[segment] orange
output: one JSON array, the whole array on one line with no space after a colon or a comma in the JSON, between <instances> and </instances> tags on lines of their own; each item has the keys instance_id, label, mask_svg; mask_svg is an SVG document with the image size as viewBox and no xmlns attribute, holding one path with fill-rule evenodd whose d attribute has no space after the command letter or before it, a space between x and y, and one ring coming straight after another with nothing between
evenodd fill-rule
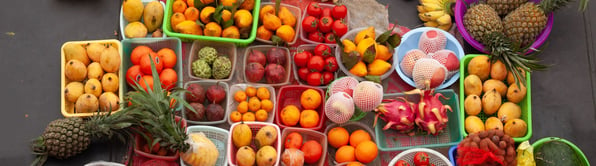
<instances>
[{"instance_id":1,"label":"orange","mask_svg":"<svg viewBox=\"0 0 596 166\"><path fill-rule=\"evenodd\" d=\"M224 29L222 33L222 37L228 38L239 39L240 37L240 33L238 28L234 26L230 26L230 27Z\"/></svg>"},{"instance_id":2,"label":"orange","mask_svg":"<svg viewBox=\"0 0 596 166\"><path fill-rule=\"evenodd\" d=\"M351 143L349 144L355 147L356 147L362 142L366 141L370 141L371 139L371 137L368 132L365 131L361 129L359 130L357 130L351 133L349 142Z\"/></svg>"},{"instance_id":3,"label":"orange","mask_svg":"<svg viewBox=\"0 0 596 166\"><path fill-rule=\"evenodd\" d=\"M241 113L245 113L248 112L248 103L247 101L243 101L239 103L237 107L237 111Z\"/></svg>"},{"instance_id":4,"label":"orange","mask_svg":"<svg viewBox=\"0 0 596 166\"><path fill-rule=\"evenodd\" d=\"M265 17L264 15L262 21L263 22L263 26L269 30L275 31L276 30L280 27L282 23L281 24L281 19L275 15L274 14L266 13Z\"/></svg>"},{"instance_id":5,"label":"orange","mask_svg":"<svg viewBox=\"0 0 596 166\"><path fill-rule=\"evenodd\" d=\"M350 135L348 131L345 128L341 127L337 127L330 129L327 136L328 140L328 142L332 147L337 148L348 144Z\"/></svg>"},{"instance_id":6,"label":"orange","mask_svg":"<svg viewBox=\"0 0 596 166\"><path fill-rule=\"evenodd\" d=\"M187 0L187 5L190 7L194 7L194 0Z\"/></svg>"},{"instance_id":7,"label":"orange","mask_svg":"<svg viewBox=\"0 0 596 166\"><path fill-rule=\"evenodd\" d=\"M184 12L184 14L187 20L189 20L196 21L199 17L199 13L200 13L198 9L194 7L191 7L187 8Z\"/></svg>"},{"instance_id":8,"label":"orange","mask_svg":"<svg viewBox=\"0 0 596 166\"><path fill-rule=\"evenodd\" d=\"M268 89L264 87L260 87L257 89L257 93L256 94L259 99L270 99L270 93Z\"/></svg>"},{"instance_id":9,"label":"orange","mask_svg":"<svg viewBox=\"0 0 596 166\"><path fill-rule=\"evenodd\" d=\"M184 15L185 14L179 13L181 12L177 12L173 14L171 18L171 27L175 27L178 23L185 21L186 19Z\"/></svg>"},{"instance_id":10,"label":"orange","mask_svg":"<svg viewBox=\"0 0 596 166\"><path fill-rule=\"evenodd\" d=\"M365 166L365 165L359 162L351 162L346 165L347 166Z\"/></svg>"},{"instance_id":11,"label":"orange","mask_svg":"<svg viewBox=\"0 0 596 166\"><path fill-rule=\"evenodd\" d=\"M206 36L210 36L219 37L221 36L222 30L221 26L215 22L210 22L209 24L208 22L206 26L205 24L204 33L202 33Z\"/></svg>"},{"instance_id":12,"label":"orange","mask_svg":"<svg viewBox=\"0 0 596 166\"><path fill-rule=\"evenodd\" d=\"M204 4L209 4L214 2L216 0L202 0L200 1Z\"/></svg>"},{"instance_id":13,"label":"orange","mask_svg":"<svg viewBox=\"0 0 596 166\"><path fill-rule=\"evenodd\" d=\"M221 0L220 3L221 1L221 5L231 7L234 5L235 2L236 4L237 0Z\"/></svg>"},{"instance_id":14,"label":"orange","mask_svg":"<svg viewBox=\"0 0 596 166\"><path fill-rule=\"evenodd\" d=\"M229 117L232 122L238 122L242 120L242 115L241 113L237 111L233 111L232 113L231 111L230 117Z\"/></svg>"},{"instance_id":15,"label":"orange","mask_svg":"<svg viewBox=\"0 0 596 166\"><path fill-rule=\"evenodd\" d=\"M269 30L262 25L258 27L257 32L257 38L259 38L265 40L270 40L273 34L273 32Z\"/></svg>"},{"instance_id":16,"label":"orange","mask_svg":"<svg viewBox=\"0 0 596 166\"><path fill-rule=\"evenodd\" d=\"M304 109L314 109L318 108L322 101L320 100L322 99L321 95L318 91L311 89L309 89L302 92L300 100L300 102Z\"/></svg>"},{"instance_id":17,"label":"orange","mask_svg":"<svg viewBox=\"0 0 596 166\"><path fill-rule=\"evenodd\" d=\"M249 110L254 112L260 109L261 108L261 104L260 100L256 97L251 97L248 102L248 106Z\"/></svg>"},{"instance_id":18,"label":"orange","mask_svg":"<svg viewBox=\"0 0 596 166\"><path fill-rule=\"evenodd\" d=\"M157 53L164 65L162 66L165 68L172 68L176 65L177 59L176 54L172 49L168 48L161 48Z\"/></svg>"},{"instance_id":19,"label":"orange","mask_svg":"<svg viewBox=\"0 0 596 166\"><path fill-rule=\"evenodd\" d=\"M288 105L283 108L280 113L281 113L280 116L282 123L287 126L294 126L298 123L300 116L300 111L297 106L292 105Z\"/></svg>"},{"instance_id":20,"label":"orange","mask_svg":"<svg viewBox=\"0 0 596 166\"><path fill-rule=\"evenodd\" d=\"M244 122L251 121L255 121L255 114L251 112L247 112L243 114L242 117L242 121L246 121Z\"/></svg>"},{"instance_id":21,"label":"orange","mask_svg":"<svg viewBox=\"0 0 596 166\"><path fill-rule=\"evenodd\" d=\"M211 15L215 12L215 8L210 6L206 6L208 7L204 7L200 13L199 17L202 23L203 22L205 24L209 23L210 21L211 23L210 15Z\"/></svg>"},{"instance_id":22,"label":"orange","mask_svg":"<svg viewBox=\"0 0 596 166\"><path fill-rule=\"evenodd\" d=\"M264 111L271 112L273 109L273 105L272 101L268 99L265 99L261 101L261 109L266 110Z\"/></svg>"},{"instance_id":23,"label":"orange","mask_svg":"<svg viewBox=\"0 0 596 166\"><path fill-rule=\"evenodd\" d=\"M232 18L232 14L229 10L225 9L223 9L221 14L223 22L225 22L231 19Z\"/></svg>"},{"instance_id":24,"label":"orange","mask_svg":"<svg viewBox=\"0 0 596 166\"><path fill-rule=\"evenodd\" d=\"M233 17L235 25L239 28L241 29L250 27L252 25L253 17L251 13L248 10L242 9L235 12Z\"/></svg>"},{"instance_id":25,"label":"orange","mask_svg":"<svg viewBox=\"0 0 596 166\"><path fill-rule=\"evenodd\" d=\"M349 162L354 161L356 160L355 155L355 148L351 146L347 145L343 146L342 146L336 151L335 156L335 161L338 163Z\"/></svg>"},{"instance_id":26,"label":"orange","mask_svg":"<svg viewBox=\"0 0 596 166\"><path fill-rule=\"evenodd\" d=\"M267 120L268 119L268 115L267 111L266 111L262 109L261 109L257 111L256 110L255 116L257 121L259 121L263 122Z\"/></svg>"},{"instance_id":27,"label":"orange","mask_svg":"<svg viewBox=\"0 0 596 166\"><path fill-rule=\"evenodd\" d=\"M187 4L183 1L175 1L172 6L173 12L177 12L182 13L186 10L187 6Z\"/></svg>"},{"instance_id":28,"label":"orange","mask_svg":"<svg viewBox=\"0 0 596 166\"><path fill-rule=\"evenodd\" d=\"M245 89L245 91L248 97L252 97L256 96L257 92L257 89L255 87L249 86Z\"/></svg>"},{"instance_id":29,"label":"orange","mask_svg":"<svg viewBox=\"0 0 596 166\"><path fill-rule=\"evenodd\" d=\"M142 45L134 48L130 55L131 62L135 65L139 65L142 57L149 54L150 53L154 51L150 48L150 47Z\"/></svg>"},{"instance_id":30,"label":"orange","mask_svg":"<svg viewBox=\"0 0 596 166\"><path fill-rule=\"evenodd\" d=\"M263 6L260 10L259 15L259 20L263 20L263 18L267 13L271 14L275 14L275 7L272 5L267 5Z\"/></svg>"},{"instance_id":31,"label":"orange","mask_svg":"<svg viewBox=\"0 0 596 166\"><path fill-rule=\"evenodd\" d=\"M304 128L310 128L315 127L318 125L319 121L319 113L314 110L304 110L301 112L300 119L300 126L302 126Z\"/></svg>"},{"instance_id":32,"label":"orange","mask_svg":"<svg viewBox=\"0 0 596 166\"><path fill-rule=\"evenodd\" d=\"M294 29L291 26L287 25L281 25L276 31L276 35L286 42L288 42L288 43L293 41L295 37L296 33Z\"/></svg>"},{"instance_id":33,"label":"orange","mask_svg":"<svg viewBox=\"0 0 596 166\"><path fill-rule=\"evenodd\" d=\"M238 90L234 95L234 100L238 102L246 101L247 97L246 93L244 91L240 90Z\"/></svg>"},{"instance_id":34,"label":"orange","mask_svg":"<svg viewBox=\"0 0 596 166\"><path fill-rule=\"evenodd\" d=\"M373 161L377 156L378 152L377 146L374 142L370 141L365 141L356 146L355 155L356 159L361 162L364 163L369 163Z\"/></svg>"}]
</instances>

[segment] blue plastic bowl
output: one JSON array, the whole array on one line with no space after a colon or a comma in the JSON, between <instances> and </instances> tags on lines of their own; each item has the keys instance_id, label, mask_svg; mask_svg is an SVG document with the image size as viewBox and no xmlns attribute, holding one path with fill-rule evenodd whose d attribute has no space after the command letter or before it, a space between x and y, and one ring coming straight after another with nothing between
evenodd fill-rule
<instances>
[{"instance_id":1,"label":"blue plastic bowl","mask_svg":"<svg viewBox=\"0 0 596 166\"><path fill-rule=\"evenodd\" d=\"M423 32L430 30L436 30L443 33L447 38L447 43L445 49L453 51L460 60L465 56L462 46L459 43L451 34L447 32L437 28L425 27L417 28L410 31L405 34L402 38L401 44L397 47L394 53L394 60L395 68L399 76L407 83L412 87L416 87L414 82L412 78L410 78L403 73L399 65L401 61L407 52L413 49L417 49L420 37ZM458 80L459 76L459 71L450 78L436 88L434 89L443 89L448 87Z\"/></svg>"},{"instance_id":2,"label":"blue plastic bowl","mask_svg":"<svg viewBox=\"0 0 596 166\"><path fill-rule=\"evenodd\" d=\"M457 148L457 145L453 146L449 149L449 159L454 166L456 165Z\"/></svg>"}]
</instances>

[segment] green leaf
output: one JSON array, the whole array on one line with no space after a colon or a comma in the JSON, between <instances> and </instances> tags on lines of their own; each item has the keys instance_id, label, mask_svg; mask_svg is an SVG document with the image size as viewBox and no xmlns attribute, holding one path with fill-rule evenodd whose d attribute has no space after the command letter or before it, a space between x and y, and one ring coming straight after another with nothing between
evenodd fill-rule
<instances>
[{"instance_id":1,"label":"green leaf","mask_svg":"<svg viewBox=\"0 0 596 166\"><path fill-rule=\"evenodd\" d=\"M368 75L367 74L364 78L369 81L370 81L381 84L381 81L380 76Z\"/></svg>"},{"instance_id":2,"label":"green leaf","mask_svg":"<svg viewBox=\"0 0 596 166\"><path fill-rule=\"evenodd\" d=\"M368 47L366 51L364 53L363 57L363 61L367 63L372 63L374 61L376 54L376 49L375 44L372 44L372 45Z\"/></svg>"},{"instance_id":3,"label":"green leaf","mask_svg":"<svg viewBox=\"0 0 596 166\"><path fill-rule=\"evenodd\" d=\"M394 48L400 45L401 41L401 36L398 34L395 34L391 35L387 41L388 43L391 47L388 48Z\"/></svg>"},{"instance_id":4,"label":"green leaf","mask_svg":"<svg viewBox=\"0 0 596 166\"><path fill-rule=\"evenodd\" d=\"M271 40L275 45L284 45L285 41L276 35L272 35Z\"/></svg>"},{"instance_id":5,"label":"green leaf","mask_svg":"<svg viewBox=\"0 0 596 166\"><path fill-rule=\"evenodd\" d=\"M232 19L229 20L224 22L223 23L223 27L224 29L229 27L233 25L234 24L234 20Z\"/></svg>"},{"instance_id":6,"label":"green leaf","mask_svg":"<svg viewBox=\"0 0 596 166\"><path fill-rule=\"evenodd\" d=\"M393 30L389 30L382 33L382 34L377 37L376 42L379 43L383 43L387 41L391 35L392 31Z\"/></svg>"},{"instance_id":7,"label":"green leaf","mask_svg":"<svg viewBox=\"0 0 596 166\"><path fill-rule=\"evenodd\" d=\"M222 14L224 7L223 9L223 5L219 5L221 6L217 6L213 14L212 15L212 19L216 21L219 25L220 24L223 22L222 16Z\"/></svg>"},{"instance_id":8,"label":"green leaf","mask_svg":"<svg viewBox=\"0 0 596 166\"><path fill-rule=\"evenodd\" d=\"M199 11L203 9L206 5L207 4L204 4L200 1L202 0L195 0L193 1L194 3L194 7L198 9Z\"/></svg>"},{"instance_id":9,"label":"green leaf","mask_svg":"<svg viewBox=\"0 0 596 166\"><path fill-rule=\"evenodd\" d=\"M277 16L279 13L280 8L281 0L276 0L275 3L275 15Z\"/></svg>"},{"instance_id":10,"label":"green leaf","mask_svg":"<svg viewBox=\"0 0 596 166\"><path fill-rule=\"evenodd\" d=\"M342 53L341 58L342 63L347 69L351 69L355 65L361 60L361 57L360 57L358 52L357 51L353 51L349 53Z\"/></svg>"}]
</instances>

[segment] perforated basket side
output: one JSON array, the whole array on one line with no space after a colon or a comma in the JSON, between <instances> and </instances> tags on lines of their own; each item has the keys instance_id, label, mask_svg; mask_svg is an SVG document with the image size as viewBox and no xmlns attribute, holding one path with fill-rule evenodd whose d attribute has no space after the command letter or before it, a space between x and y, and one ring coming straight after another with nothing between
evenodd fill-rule
<instances>
[{"instance_id":1,"label":"perforated basket side","mask_svg":"<svg viewBox=\"0 0 596 166\"><path fill-rule=\"evenodd\" d=\"M229 134L229 132L228 131L217 127L207 126L191 126L186 129L187 134L188 134L196 132L203 132L207 138L209 138L215 145L218 150L219 155L217 160L216 165L225 165L228 163L227 158L227 142ZM187 165L181 158L181 165L183 166Z\"/></svg>"},{"instance_id":2,"label":"perforated basket side","mask_svg":"<svg viewBox=\"0 0 596 166\"><path fill-rule=\"evenodd\" d=\"M264 84L235 84L231 86L230 87L228 95L234 95L236 91L240 90L244 91L247 87L251 86L257 88L261 87L265 87L270 93L270 99L268 100L271 100L273 104L273 108L275 109L277 105L276 94L275 90L272 86ZM233 97L228 98L226 114L225 116L229 116L233 111L236 111L236 109L239 103L235 101ZM269 114L267 119L265 122L269 123L273 123L276 113L272 110ZM232 122L230 118L227 118L227 122L231 125L235 122Z\"/></svg>"},{"instance_id":3,"label":"perforated basket side","mask_svg":"<svg viewBox=\"0 0 596 166\"><path fill-rule=\"evenodd\" d=\"M190 81L185 83L184 85L184 89L186 89L192 84L197 84L201 85L204 89L206 91L210 86L218 84L224 88L226 95L225 99L220 103L220 104L224 110L224 115L223 119L216 121L194 121L190 120L186 117L186 113L187 109L185 108L182 109L182 115L188 122L189 123L193 125L207 125L224 123L228 118L228 116L229 112L227 112L227 108L229 104L230 93L229 85L225 82L221 82L209 80L203 80L199 81ZM200 104L204 104L205 109L209 103L205 98L205 102ZM185 100L186 100L186 96L183 96Z\"/></svg>"},{"instance_id":4,"label":"perforated basket side","mask_svg":"<svg viewBox=\"0 0 596 166\"><path fill-rule=\"evenodd\" d=\"M322 154L321 159L316 163L311 165L317 166L321 166L325 165L325 160L327 153L327 138L326 134L316 131L313 130L294 127L288 127L283 129L282 136L282 140L286 140L286 137L291 133L296 132L300 134L303 138L303 143L312 140L316 141L321 144L322 148ZM285 147L284 149L282 144L282 155L284 150L285 152Z\"/></svg>"},{"instance_id":5,"label":"perforated basket side","mask_svg":"<svg viewBox=\"0 0 596 166\"><path fill-rule=\"evenodd\" d=\"M235 45L231 43L227 43L211 41L205 41L195 40L192 44L191 48L188 54L188 63L186 67L186 70L191 80L207 80L222 81L229 82L233 77L236 70L237 54L237 50ZM226 78L222 79L214 79L216 78L205 79L195 76L192 70L192 63L198 59L198 51L207 46L212 47L216 49L219 55L226 55L230 59L231 63L231 71L230 75Z\"/></svg>"},{"instance_id":6,"label":"perforated basket side","mask_svg":"<svg viewBox=\"0 0 596 166\"><path fill-rule=\"evenodd\" d=\"M236 148L232 141L232 139L233 129L238 125L242 123L246 124L252 129L253 140L258 130L266 126L271 126L275 128L277 132L277 137L276 141L272 144L273 148L275 148L277 152L277 156L279 156L276 161L274 165L279 165L279 161L281 154L281 147L282 149L281 140L281 131L277 125L271 123L259 122L237 122L239 123L235 123L230 126L230 135L228 138L228 146L227 144L228 150L228 157L227 155L228 160L228 164L232 166L236 166L237 165L236 160L236 153L238 149L239 148ZM253 142L250 146L251 146L256 153L258 150L254 144L254 140Z\"/></svg>"},{"instance_id":7,"label":"perforated basket side","mask_svg":"<svg viewBox=\"0 0 596 166\"><path fill-rule=\"evenodd\" d=\"M285 106L291 105L295 105L298 109L303 110L301 103L301 96L304 91L308 89L312 89L315 90L321 94L321 105L314 111L317 111L319 115L319 122L317 126L306 129L321 130L325 123L324 98L324 91L321 89L308 86L300 85L289 85L281 87L277 98L277 104L275 118L275 122L279 127L283 129L287 127L293 127L284 125L281 121L281 112Z\"/></svg>"},{"instance_id":8,"label":"perforated basket side","mask_svg":"<svg viewBox=\"0 0 596 166\"><path fill-rule=\"evenodd\" d=\"M409 163L413 163L415 154L418 152L426 152L429 156L429 163L438 166L452 166L451 162L444 156L440 153L434 150L425 148L413 148L415 149L410 149L402 152L392 159L389 165L395 165L395 163L399 160L404 160Z\"/></svg>"},{"instance_id":9,"label":"perforated basket side","mask_svg":"<svg viewBox=\"0 0 596 166\"><path fill-rule=\"evenodd\" d=\"M361 129L369 133L370 136L372 141L376 140L376 137L372 129L365 124L360 122L359 122L350 121L343 124L337 124L333 123L333 124L327 126L325 130L325 135L328 135L330 130L336 127L342 127L346 129L350 134L355 131ZM330 145L328 145L327 152L328 152L327 157L328 155L328 165L337 165L342 163L337 163L335 160L335 154L337 149L333 147ZM366 164L371 165L381 165L381 160L379 156L378 156L371 162ZM377 148L379 146L377 142L374 142L377 144Z\"/></svg>"}]
</instances>

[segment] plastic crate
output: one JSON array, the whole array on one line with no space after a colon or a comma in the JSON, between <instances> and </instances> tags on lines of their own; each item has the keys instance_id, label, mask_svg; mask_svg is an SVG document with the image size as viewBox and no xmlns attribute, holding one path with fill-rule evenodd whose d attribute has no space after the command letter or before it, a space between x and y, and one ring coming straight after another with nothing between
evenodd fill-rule
<instances>
[{"instance_id":1,"label":"plastic crate","mask_svg":"<svg viewBox=\"0 0 596 166\"><path fill-rule=\"evenodd\" d=\"M275 118L275 123L282 129L289 127L297 127L295 126L287 126L282 123L280 115L284 107L290 105L295 105L298 109L303 110L302 106L300 102L302 92L307 91L305 90L311 89L315 90L321 94L321 105L314 111L317 111L319 115L319 122L317 126L310 128L304 128L306 129L310 129L318 131L322 129L326 119L325 116L324 103L325 105L324 96L324 91L321 89L307 86L299 85L288 85L280 88L279 93L277 96L277 102Z\"/></svg>"},{"instance_id":2,"label":"plastic crate","mask_svg":"<svg viewBox=\"0 0 596 166\"><path fill-rule=\"evenodd\" d=\"M122 8L121 6L120 15L120 35L122 38L123 39L130 39L126 37L124 31L125 31L125 27L130 23L124 18ZM164 9L165 12L165 6L164 2L156 0L141 0L144 7L145 6L150 2L155 1L156 1L160 3ZM152 38L152 33L149 33L149 31L146 37L147 38ZM163 33L162 32L162 37L157 37L160 38L166 38L167 36ZM144 21L142 17L139 21L139 22L143 23ZM161 29L161 26L160 28L157 29Z\"/></svg>"},{"instance_id":3,"label":"plastic crate","mask_svg":"<svg viewBox=\"0 0 596 166\"><path fill-rule=\"evenodd\" d=\"M187 128L186 133L188 134L197 132L203 132L207 138L214 143L218 151L219 156L217 160L216 165L226 165L228 162L226 156L227 158L227 141L229 136L229 132L226 130L217 127L207 126L191 126ZM185 162L181 159L180 161L180 165L182 166L186 166Z\"/></svg>"},{"instance_id":4,"label":"plastic crate","mask_svg":"<svg viewBox=\"0 0 596 166\"><path fill-rule=\"evenodd\" d=\"M546 138L542 138L532 144L532 146L534 150L534 155L536 155L536 149L537 149L543 145L544 143L552 141L560 141L568 145L575 151L576 155L578 155L580 159L581 165L586 166L590 166L590 164L584 153L583 153L581 149L571 142L565 139L556 137L544 137Z\"/></svg>"},{"instance_id":5,"label":"plastic crate","mask_svg":"<svg viewBox=\"0 0 596 166\"><path fill-rule=\"evenodd\" d=\"M416 88L416 85L413 79L405 75L399 65L407 52L411 50L419 48L419 44L420 36L425 32L429 30L435 30L444 34L447 39L447 43L445 49L452 51L456 54L457 58L461 60L465 55L462 47L455 37L449 33L443 30L437 28L425 27L414 29L406 33L403 37L400 45L395 49L394 56L394 62L393 64L397 65L395 68L398 74L401 78L405 82L411 86ZM434 89L444 89L449 87L459 79L460 72L456 71L451 77L446 79L442 84Z\"/></svg>"},{"instance_id":6,"label":"plastic crate","mask_svg":"<svg viewBox=\"0 0 596 166\"><path fill-rule=\"evenodd\" d=\"M214 42L210 41L203 41L197 40L192 43L192 46L188 55L188 61L187 70L189 77L193 80L208 80L223 81L228 82L232 79L234 74L236 70L236 64L238 55L237 54L237 50L235 45L231 43ZM199 50L207 46L212 47L216 49L219 55L227 55L230 60L232 65L230 74L227 78L223 79L214 79L216 78L208 79L204 79L194 75L192 71L192 63L196 60L198 60L198 54Z\"/></svg>"},{"instance_id":7,"label":"plastic crate","mask_svg":"<svg viewBox=\"0 0 596 166\"><path fill-rule=\"evenodd\" d=\"M348 71L351 69L348 69L343 65L341 56L343 52L343 48L338 48L335 50L335 54L340 70L348 76L350 76L356 78L360 81L365 81L365 77L359 77ZM363 27L361 28L353 29L347 32L344 36L340 38L340 41L343 41L345 39L354 40L354 39L358 32L359 32L368 28L367 27ZM383 80L387 78L391 75L395 69L395 66L399 64L395 64L394 58L387 60L388 63L392 63L392 65L390 69L384 74L380 76L380 79ZM375 29L375 32L376 38L384 32L379 30L380 29Z\"/></svg>"},{"instance_id":8,"label":"plastic crate","mask_svg":"<svg viewBox=\"0 0 596 166\"><path fill-rule=\"evenodd\" d=\"M163 156L158 155L154 154L147 153L140 149L142 145L146 144L146 140L144 140L144 138L138 134L135 134L135 140L134 153L137 155L148 158L153 159L155 159L167 161L174 161L178 160L179 156L180 156L178 152L175 152L173 155ZM187 127L187 122L182 117L176 116L175 119L176 121L180 121L181 119L181 127L182 125L184 129L185 128Z\"/></svg>"},{"instance_id":9,"label":"plastic crate","mask_svg":"<svg viewBox=\"0 0 596 166\"><path fill-rule=\"evenodd\" d=\"M266 45L258 45L256 46L251 46L246 49L243 62L244 70L242 70L243 78L244 76L244 81L248 83L259 84L265 84L277 87L291 83L290 82L290 77L292 67L291 66L291 62L293 58L290 55L289 49L285 47L281 47ZM284 66L286 74L285 75L284 81L280 82L281 83L270 84L266 83L265 79L265 75L261 80L257 82L253 82L249 81L246 77L246 68L248 64L247 62L248 60L248 56L251 50L256 50L260 51L267 56L268 52L271 48L278 48L284 50L286 53L286 61ZM266 67L266 64L265 66L262 67Z\"/></svg>"},{"instance_id":10,"label":"plastic crate","mask_svg":"<svg viewBox=\"0 0 596 166\"><path fill-rule=\"evenodd\" d=\"M251 86L257 88L261 87L265 87L270 93L270 100L271 100L273 104L273 108L275 109L277 104L276 95L275 89L272 86L260 84L235 84L230 87L228 95L229 95L227 103L226 116L227 117L234 111L236 110L237 106L239 103L235 101L233 96L237 90L242 90L244 91L247 87ZM268 118L265 122L269 123L273 123L275 115L275 111L270 111L272 112L269 112ZM230 118L227 118L227 121L230 125L234 124L234 122L232 122Z\"/></svg>"},{"instance_id":11,"label":"plastic crate","mask_svg":"<svg viewBox=\"0 0 596 166\"><path fill-rule=\"evenodd\" d=\"M229 85L225 82L211 81L207 80L204 80L200 81L190 81L185 83L184 85L184 89L187 89L190 84L198 84L202 86L206 92L209 87L213 85L217 85L223 87L226 93L226 97L225 98L219 105L221 105L224 110L224 115L223 119L216 121L193 121L186 118L186 114L187 108L182 109L182 115L187 121L189 123L193 125L209 125L218 124L226 122L228 115L227 109L229 100L231 94L229 92ZM200 103L206 108L209 103L207 99L205 99L204 103ZM186 100L185 95L184 98Z\"/></svg>"},{"instance_id":12,"label":"plastic crate","mask_svg":"<svg viewBox=\"0 0 596 166\"><path fill-rule=\"evenodd\" d=\"M456 145L454 146L453 146L450 148L448 154L449 152L449 159L451 163L451 164L455 166L457 162L456 163L457 155L457 145Z\"/></svg>"},{"instance_id":13,"label":"plastic crate","mask_svg":"<svg viewBox=\"0 0 596 166\"><path fill-rule=\"evenodd\" d=\"M236 158L236 153L238 149L239 148L236 148L232 141L232 136L234 127L242 123L246 124L251 128L253 136L253 140L256 135L257 131L266 126L271 126L275 128L277 132L277 138L276 140L271 146L276 149L277 153L277 159L274 165L279 165L279 163L281 156L282 141L281 138L281 131L277 125L271 123L257 122L237 122L239 123L235 123L230 126L230 135L228 138L228 154L227 152L228 164L231 166L235 166L237 165ZM253 142L250 146L255 152L255 154L258 150Z\"/></svg>"},{"instance_id":14,"label":"plastic crate","mask_svg":"<svg viewBox=\"0 0 596 166\"><path fill-rule=\"evenodd\" d=\"M60 98L61 112L64 117L88 117L97 114L97 112L87 113L75 113L74 108L75 104L70 102L66 101L64 92L67 84L72 82L66 78L65 74L65 64L67 63L64 51L64 46L67 44L75 44L86 45L90 43L94 43L109 44L116 47L119 51L121 60L120 67L117 73L120 82L118 92L114 93L119 96L119 103L123 103L124 95L124 91L122 87L122 83L125 82L125 79L123 71L123 50L121 42L117 40L113 39L106 40L100 40L78 41L71 41L67 42L62 45L60 50L61 54L60 59L61 57L60 63L61 67L60 76L61 74L60 94ZM118 110L111 112L114 113L119 111L123 108L116 109ZM100 114L104 114L109 112L100 112Z\"/></svg>"},{"instance_id":15,"label":"plastic crate","mask_svg":"<svg viewBox=\"0 0 596 166\"><path fill-rule=\"evenodd\" d=\"M286 137L291 133L296 132L300 134L302 136L303 140L303 144L308 141L312 140L316 141L321 144L322 148L322 153L321 157L317 163L315 164L306 164L304 165L317 166L322 166L325 164L325 160L327 153L327 138L326 134L316 131L309 129L300 128L296 127L286 127L288 128L284 128L281 136L282 140L286 140ZM282 155L285 150L284 145L282 145Z\"/></svg>"},{"instance_id":16,"label":"plastic crate","mask_svg":"<svg viewBox=\"0 0 596 166\"><path fill-rule=\"evenodd\" d=\"M299 8L295 6L283 3L279 3L281 7L285 7L295 16L296 20L295 26L293 27L295 32L294 38L291 42L287 42L288 45L292 45L296 43L297 39L299 38L298 34L299 34L301 28L301 24L300 19L302 15L302 10ZM271 40L267 40L256 37L256 40L261 42L269 44L273 44L273 42ZM273 2L262 2L260 6L260 8L261 8L266 5L271 5L275 6L275 3ZM263 24L261 23L258 25L260 26ZM262 22L262 20L259 20L259 22ZM276 33L274 32L273 32L274 34Z\"/></svg>"},{"instance_id":17,"label":"plastic crate","mask_svg":"<svg viewBox=\"0 0 596 166\"><path fill-rule=\"evenodd\" d=\"M328 135L329 131L333 128L338 127L342 127L346 129L350 134L355 131L361 129L367 132L368 132L371 137L371 138L377 145L378 148L379 144L376 140L376 137L372 129L367 126L366 124L358 122L357 122L350 121L343 124L339 124L331 123L333 124L327 126L325 130L325 135ZM335 152L338 150L330 145L328 145L327 150L328 163L327 164L331 166L342 164L335 161ZM366 164L368 165L372 165L376 166L381 165L381 161L380 156L381 152L379 151L377 158L371 162Z\"/></svg>"},{"instance_id":18,"label":"plastic crate","mask_svg":"<svg viewBox=\"0 0 596 166\"><path fill-rule=\"evenodd\" d=\"M442 93L447 99L441 97L439 98L443 104L448 105L452 108L452 111L447 111L447 116L449 120L446 126L440 134L436 135L431 135L424 131L416 133L412 137L407 134L400 133L396 130L392 129L385 130L381 129L387 124L384 120L379 120L376 125L375 129L378 146L381 151L393 151L404 150L414 148L423 148L446 147L452 146L458 144L462 139L461 130L458 125L462 121L459 117L459 104L457 95L452 89L441 90L435 91L435 93ZM408 101L416 103L420 100L420 95L407 95L400 93L395 93L393 94L385 94L384 99L400 97L405 97Z\"/></svg>"},{"instance_id":19,"label":"plastic crate","mask_svg":"<svg viewBox=\"0 0 596 166\"><path fill-rule=\"evenodd\" d=\"M297 50L294 54L294 55L299 52L304 51L308 51L314 54L314 52L313 52L315 48L318 44L304 44L297 47ZM299 78L298 72L298 68L295 63L293 59L292 61L292 65L294 77L296 79L298 83L302 85L306 85L311 86L303 80ZM325 44L328 45L332 50L331 54L332 53L334 53L337 45L335 45ZM320 86L312 86L322 89L326 89L331 82L329 84ZM335 73L334 71L334 80L338 78L339 68L338 69ZM340 63L342 63L338 61L338 65ZM293 55L292 58L294 57Z\"/></svg>"},{"instance_id":20,"label":"plastic crate","mask_svg":"<svg viewBox=\"0 0 596 166\"><path fill-rule=\"evenodd\" d=\"M409 163L414 163L414 157L417 152L425 152L428 154L429 158L429 163L433 165L440 166L452 166L451 162L443 155L440 153L434 150L425 148L413 148L415 149L410 149L402 152L397 155L397 156L393 158L389 164L391 166L395 165L399 160L403 160Z\"/></svg>"},{"instance_id":21,"label":"plastic crate","mask_svg":"<svg viewBox=\"0 0 596 166\"><path fill-rule=\"evenodd\" d=\"M300 36L301 40L307 43L316 44L327 44L337 46L337 44L331 43L326 43L316 42L309 39L308 38L308 32L305 32L304 29L301 28L299 32L300 32ZM349 22L350 24L350 13L348 10L345 20L345 24L348 28L348 33L345 34L344 36L345 36L349 33L350 29ZM332 8L336 5L332 4L322 3L319 3L319 7L323 9L326 8ZM308 5L303 9L304 13L300 19L299 21L300 25L308 14L306 13L308 6ZM343 36L339 36L339 37L343 39ZM378 35L380 34L379 32Z\"/></svg>"},{"instance_id":22,"label":"plastic crate","mask_svg":"<svg viewBox=\"0 0 596 166\"><path fill-rule=\"evenodd\" d=\"M172 8L174 0L167 0L166 6L164 14L164 21L162 27L164 34L169 35L167 36L175 37L179 38L185 42L190 42L193 40L202 40L222 42L233 43L238 46L243 47L247 46L253 42L256 37L257 26L260 8L255 7L252 11L253 22L250 33L249 37L245 39L237 39L229 38L217 37L198 35L186 34L174 32L171 26L171 17L173 14ZM261 0L254 0L255 6L260 6Z\"/></svg>"},{"instance_id":23,"label":"plastic crate","mask_svg":"<svg viewBox=\"0 0 596 166\"><path fill-rule=\"evenodd\" d=\"M526 81L525 85L527 90L525 98L518 104L521 109L521 115L520 119L526 122L528 128L525 137L513 137L514 141L518 143L529 140L532 135L532 124L531 91L531 74L528 72L526 72ZM468 64L471 60L473 58L477 56L485 56L487 55L473 54L467 54L460 62L460 73L461 73L459 82L460 86L460 104L461 108L460 115L460 130L465 138L468 134L465 130L464 120L467 116L465 112L464 102L466 97L464 91L465 87L464 84L464 80L468 75L467 68ZM482 110L477 116L484 122L490 116L486 115ZM502 102L506 102L506 98L504 98ZM491 115L492 116L496 116L496 112L495 114Z\"/></svg>"}]
</instances>

